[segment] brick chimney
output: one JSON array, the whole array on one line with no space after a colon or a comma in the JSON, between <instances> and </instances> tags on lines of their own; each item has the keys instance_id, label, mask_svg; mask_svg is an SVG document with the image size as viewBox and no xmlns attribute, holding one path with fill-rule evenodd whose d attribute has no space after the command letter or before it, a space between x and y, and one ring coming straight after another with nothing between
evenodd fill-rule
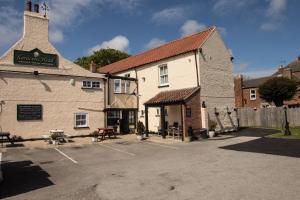
<instances>
[{"instance_id":1,"label":"brick chimney","mask_svg":"<svg viewBox=\"0 0 300 200\"><path fill-rule=\"evenodd\" d=\"M25 6L25 11L31 12L32 10L32 1L31 0L27 0Z\"/></svg>"},{"instance_id":2,"label":"brick chimney","mask_svg":"<svg viewBox=\"0 0 300 200\"><path fill-rule=\"evenodd\" d=\"M94 62L93 60L90 64L90 70L92 73L96 73L97 71L97 66Z\"/></svg>"},{"instance_id":3,"label":"brick chimney","mask_svg":"<svg viewBox=\"0 0 300 200\"><path fill-rule=\"evenodd\" d=\"M243 87L242 89L243 85L243 75L239 74L238 76L234 78L234 83L235 99L235 103L236 107L243 107Z\"/></svg>"}]
</instances>

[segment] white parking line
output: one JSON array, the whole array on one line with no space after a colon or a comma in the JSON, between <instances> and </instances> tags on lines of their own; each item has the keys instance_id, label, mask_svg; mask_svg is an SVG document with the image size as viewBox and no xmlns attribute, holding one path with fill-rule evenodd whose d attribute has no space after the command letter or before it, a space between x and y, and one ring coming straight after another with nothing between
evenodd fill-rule
<instances>
[{"instance_id":1,"label":"white parking line","mask_svg":"<svg viewBox=\"0 0 300 200\"><path fill-rule=\"evenodd\" d=\"M135 156L137 155L126 151L115 148L107 145L101 144L99 144L99 145L107 148L115 151L127 154L131 156Z\"/></svg>"},{"instance_id":2,"label":"white parking line","mask_svg":"<svg viewBox=\"0 0 300 200\"><path fill-rule=\"evenodd\" d=\"M179 148L171 146L160 144L158 144L150 142L142 142L144 143L155 146L158 146L167 148L175 150L178 150Z\"/></svg>"},{"instance_id":3,"label":"white parking line","mask_svg":"<svg viewBox=\"0 0 300 200\"><path fill-rule=\"evenodd\" d=\"M78 162L64 153L58 149L56 147L55 150L65 157L72 161L73 163L78 164Z\"/></svg>"}]
</instances>

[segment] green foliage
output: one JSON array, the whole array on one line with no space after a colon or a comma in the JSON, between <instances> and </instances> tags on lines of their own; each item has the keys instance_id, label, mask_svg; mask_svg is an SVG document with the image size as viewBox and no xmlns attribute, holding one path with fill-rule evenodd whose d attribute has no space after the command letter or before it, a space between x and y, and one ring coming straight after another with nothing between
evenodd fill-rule
<instances>
[{"instance_id":1,"label":"green foliage","mask_svg":"<svg viewBox=\"0 0 300 200\"><path fill-rule=\"evenodd\" d=\"M213 121L215 120L210 120L209 123L209 130L211 131L215 131L215 130L217 126L217 122Z\"/></svg>"},{"instance_id":2,"label":"green foliage","mask_svg":"<svg viewBox=\"0 0 300 200\"><path fill-rule=\"evenodd\" d=\"M278 107L282 106L285 100L290 100L295 95L297 88L297 83L293 80L287 78L281 77L276 77L269 80L259 87L259 93L261 98L268 102L274 102L274 104Z\"/></svg>"},{"instance_id":3,"label":"green foliage","mask_svg":"<svg viewBox=\"0 0 300 200\"><path fill-rule=\"evenodd\" d=\"M137 124L137 131L139 135L142 135L143 134L145 130L145 126L144 126L143 122L139 121Z\"/></svg>"},{"instance_id":4,"label":"green foliage","mask_svg":"<svg viewBox=\"0 0 300 200\"><path fill-rule=\"evenodd\" d=\"M129 57L130 55L125 52L120 51L115 49L111 49L107 48L109 49L101 49L97 51L95 51L92 55L83 57L77 58L74 63L81 66L86 69L89 69L90 65L91 62L93 61L98 67L102 67L113 63L118 61Z\"/></svg>"}]
</instances>

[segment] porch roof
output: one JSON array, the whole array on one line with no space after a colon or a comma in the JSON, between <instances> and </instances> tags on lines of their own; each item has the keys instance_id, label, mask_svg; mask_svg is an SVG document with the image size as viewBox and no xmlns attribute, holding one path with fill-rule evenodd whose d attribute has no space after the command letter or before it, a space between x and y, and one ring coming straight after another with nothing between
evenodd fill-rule
<instances>
[{"instance_id":1,"label":"porch roof","mask_svg":"<svg viewBox=\"0 0 300 200\"><path fill-rule=\"evenodd\" d=\"M158 94L146 102L145 101L145 106L152 106L167 105L178 104L182 104L185 102L192 96L196 93L200 91L200 87L197 87L193 88L188 88L176 90L171 90L158 93Z\"/></svg>"}]
</instances>

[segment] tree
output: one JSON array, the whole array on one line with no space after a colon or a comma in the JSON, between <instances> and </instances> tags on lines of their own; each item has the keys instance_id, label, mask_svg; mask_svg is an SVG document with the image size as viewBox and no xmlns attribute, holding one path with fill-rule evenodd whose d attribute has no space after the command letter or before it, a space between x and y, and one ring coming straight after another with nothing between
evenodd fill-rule
<instances>
[{"instance_id":1,"label":"tree","mask_svg":"<svg viewBox=\"0 0 300 200\"><path fill-rule=\"evenodd\" d=\"M130 55L125 52L114 49L107 48L109 49L102 49L95 51L94 52L92 55L78 58L74 61L74 63L79 65L85 68L85 69L89 69L90 63L93 61L98 67L102 67L113 63L126 58L130 57Z\"/></svg>"},{"instance_id":2,"label":"tree","mask_svg":"<svg viewBox=\"0 0 300 200\"><path fill-rule=\"evenodd\" d=\"M276 77L269 80L259 87L259 93L261 98L268 102L274 102L274 104L278 107L283 106L284 101L286 100L290 100L295 94L297 89L297 85L296 81L287 78L281 77Z\"/></svg>"}]
</instances>

